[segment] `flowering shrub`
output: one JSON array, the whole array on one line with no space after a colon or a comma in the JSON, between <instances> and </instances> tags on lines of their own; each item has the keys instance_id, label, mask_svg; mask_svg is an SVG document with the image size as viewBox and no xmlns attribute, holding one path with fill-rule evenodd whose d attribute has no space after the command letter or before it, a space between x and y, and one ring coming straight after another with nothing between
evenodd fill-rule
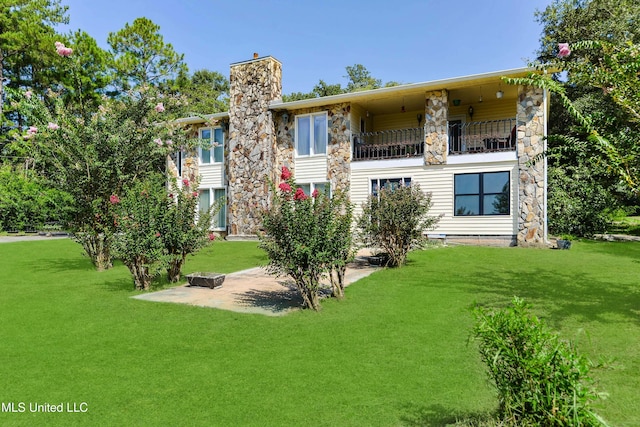
<instances>
[{"instance_id":1,"label":"flowering shrub","mask_svg":"<svg viewBox=\"0 0 640 427\"><path fill-rule=\"evenodd\" d=\"M162 182L148 182L138 183L127 189L119 199L118 203L113 205L114 221L116 228L113 239L113 255L124 263L132 273L136 290L149 290L152 279L163 269L167 262L162 235L166 210L169 203Z\"/></svg>"},{"instance_id":2,"label":"flowering shrub","mask_svg":"<svg viewBox=\"0 0 640 427\"><path fill-rule=\"evenodd\" d=\"M339 268L344 278L344 268L351 255L350 222L351 207L345 195L341 193L331 198L326 194L309 198L301 188L297 188L292 197L291 192L295 185L291 172L284 166L280 177L283 182L278 185L277 190L272 184L273 200L272 207L263 213L263 227L265 232L259 235L261 248L267 252L270 261L268 267L271 272L278 275L287 275L293 279L303 298L304 307L319 310L320 306L319 292L321 279L329 274L334 269ZM342 296L343 280L340 285L334 285L334 296ZM348 221L349 227L343 227Z\"/></svg>"},{"instance_id":3,"label":"flowering shrub","mask_svg":"<svg viewBox=\"0 0 640 427\"><path fill-rule=\"evenodd\" d=\"M190 184L197 188L197 183L190 183L185 178L186 184L179 188L174 181L172 185L172 192L169 196L169 201L164 218L161 236L167 257L167 274L169 282L177 282L181 276L182 267L186 259L187 255L195 253L215 239L215 235L209 232L212 219L222 205L218 204L211 207L205 211L200 211L196 217L195 213L198 206L198 193L190 189Z\"/></svg>"},{"instance_id":4,"label":"flowering shrub","mask_svg":"<svg viewBox=\"0 0 640 427\"><path fill-rule=\"evenodd\" d=\"M409 186L401 186L394 189L382 188L377 196L372 195L362 206L363 211L357 222L361 243L367 247L378 248L388 255L387 266L394 267L403 265L406 261L407 254L412 247L420 245L424 238L424 231L431 229L435 226L441 217L428 215L431 204L431 195L422 192L417 184Z\"/></svg>"}]
</instances>

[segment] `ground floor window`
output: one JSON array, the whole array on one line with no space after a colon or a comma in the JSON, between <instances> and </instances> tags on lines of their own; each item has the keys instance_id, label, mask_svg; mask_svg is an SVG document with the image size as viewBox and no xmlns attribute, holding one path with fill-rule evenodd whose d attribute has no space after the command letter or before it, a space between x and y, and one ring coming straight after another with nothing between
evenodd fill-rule
<instances>
[{"instance_id":1,"label":"ground floor window","mask_svg":"<svg viewBox=\"0 0 640 427\"><path fill-rule=\"evenodd\" d=\"M411 178L377 178L375 179L371 179L371 195L378 196L379 192L382 188L393 190L401 186L409 186L411 183Z\"/></svg>"},{"instance_id":2,"label":"ground floor window","mask_svg":"<svg viewBox=\"0 0 640 427\"><path fill-rule=\"evenodd\" d=\"M329 183L325 182L317 182L313 183L300 183L296 185L303 189L304 193L308 196L312 195L312 194L316 189L320 194L324 194L324 193L328 187L329 191L329 197L330 195L330 188Z\"/></svg>"},{"instance_id":3,"label":"ground floor window","mask_svg":"<svg viewBox=\"0 0 640 427\"><path fill-rule=\"evenodd\" d=\"M455 216L505 215L508 215L510 210L510 173L506 171L504 172L470 173L462 174L456 174L454 177L454 187L455 201L454 212Z\"/></svg>"},{"instance_id":4,"label":"ground floor window","mask_svg":"<svg viewBox=\"0 0 640 427\"><path fill-rule=\"evenodd\" d=\"M201 189L199 192L199 210L202 211L206 210L212 205L220 206L220 209L213 219L212 224L212 228L217 229L226 229L226 190L223 188L213 188L209 189Z\"/></svg>"}]
</instances>

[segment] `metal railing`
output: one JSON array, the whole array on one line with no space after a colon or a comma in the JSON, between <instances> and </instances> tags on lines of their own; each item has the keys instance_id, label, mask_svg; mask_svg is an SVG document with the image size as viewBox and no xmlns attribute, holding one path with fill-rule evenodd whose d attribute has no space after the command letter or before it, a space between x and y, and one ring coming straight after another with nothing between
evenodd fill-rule
<instances>
[{"instance_id":1,"label":"metal railing","mask_svg":"<svg viewBox=\"0 0 640 427\"><path fill-rule=\"evenodd\" d=\"M449 154L463 154L484 152L515 151L516 145L516 118L510 119L476 122L468 122L464 123L458 122L449 123Z\"/></svg>"},{"instance_id":2,"label":"metal railing","mask_svg":"<svg viewBox=\"0 0 640 427\"><path fill-rule=\"evenodd\" d=\"M409 128L407 129L402 129L372 132L355 133L353 139L353 161L374 160L414 157L421 157L424 153L424 128Z\"/></svg>"}]
</instances>

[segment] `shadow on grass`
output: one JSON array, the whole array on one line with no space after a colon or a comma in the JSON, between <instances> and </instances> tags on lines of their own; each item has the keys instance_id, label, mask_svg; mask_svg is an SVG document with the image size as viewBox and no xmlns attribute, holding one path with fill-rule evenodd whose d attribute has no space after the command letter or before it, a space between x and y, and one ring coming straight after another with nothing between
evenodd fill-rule
<instances>
[{"instance_id":1,"label":"shadow on grass","mask_svg":"<svg viewBox=\"0 0 640 427\"><path fill-rule=\"evenodd\" d=\"M481 413L464 413L436 404L434 405L407 405L404 409L405 414L401 418L401 423L406 426L421 427L468 426L478 426L486 423L490 423L492 419L492 415L485 412Z\"/></svg>"},{"instance_id":2,"label":"shadow on grass","mask_svg":"<svg viewBox=\"0 0 640 427\"><path fill-rule=\"evenodd\" d=\"M638 312L640 308L640 292L638 292L637 283L618 282L614 284L610 281L595 280L592 274L556 271L551 271L540 268L524 272L515 270L497 272L489 268L481 269L476 267L476 276L469 282L474 293L495 297L494 301L500 305L507 305L515 295L535 306L543 307L553 323L560 324L566 317L579 316L582 321L612 322L611 315L633 322L640 323Z\"/></svg>"},{"instance_id":3,"label":"shadow on grass","mask_svg":"<svg viewBox=\"0 0 640 427\"><path fill-rule=\"evenodd\" d=\"M301 308L303 303L302 297L300 295L294 284L287 282L279 282L286 288L281 290L267 290L265 291L253 289L236 295L240 303L245 306L261 308L271 311L275 313L295 308Z\"/></svg>"}]
</instances>

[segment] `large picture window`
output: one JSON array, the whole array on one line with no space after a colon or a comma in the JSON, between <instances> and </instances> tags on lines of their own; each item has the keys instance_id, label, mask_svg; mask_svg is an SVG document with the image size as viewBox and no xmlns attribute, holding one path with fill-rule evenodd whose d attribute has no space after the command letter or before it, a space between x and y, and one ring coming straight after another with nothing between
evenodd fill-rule
<instances>
[{"instance_id":1,"label":"large picture window","mask_svg":"<svg viewBox=\"0 0 640 427\"><path fill-rule=\"evenodd\" d=\"M326 112L317 114L301 115L296 116L296 125L295 129L296 139L296 152L297 156L309 156L326 154L327 150L328 130Z\"/></svg>"},{"instance_id":2,"label":"large picture window","mask_svg":"<svg viewBox=\"0 0 640 427\"><path fill-rule=\"evenodd\" d=\"M510 173L508 172L496 172L480 173L458 174L454 175L454 185L455 201L454 212L455 216L505 215L508 215L510 211L510 199L509 195L510 181Z\"/></svg>"},{"instance_id":3,"label":"large picture window","mask_svg":"<svg viewBox=\"0 0 640 427\"><path fill-rule=\"evenodd\" d=\"M384 188L392 190L401 186L409 186L411 183L411 178L377 178L371 180L371 194L374 196L378 196L380 189Z\"/></svg>"},{"instance_id":4,"label":"large picture window","mask_svg":"<svg viewBox=\"0 0 640 427\"><path fill-rule=\"evenodd\" d=\"M224 137L222 128L204 128L200 130L200 138L202 141L202 146L199 150L199 155L200 163L202 164L223 163L224 159Z\"/></svg>"}]
</instances>

